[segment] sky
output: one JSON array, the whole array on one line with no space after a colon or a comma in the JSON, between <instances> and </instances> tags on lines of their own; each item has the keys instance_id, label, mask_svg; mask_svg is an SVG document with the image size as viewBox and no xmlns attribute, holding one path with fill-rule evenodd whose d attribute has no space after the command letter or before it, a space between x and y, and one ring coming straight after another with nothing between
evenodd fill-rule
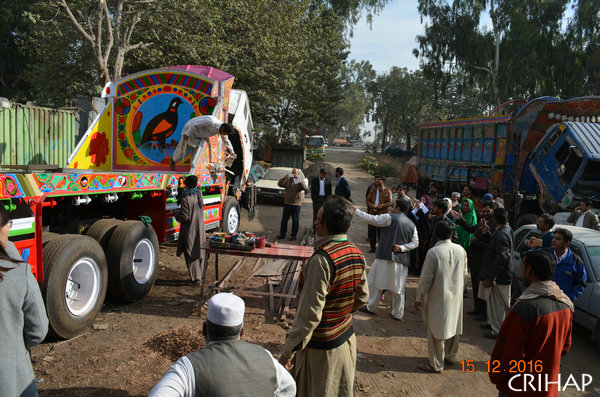
<instances>
[{"instance_id":1,"label":"sky","mask_svg":"<svg viewBox=\"0 0 600 397\"><path fill-rule=\"evenodd\" d=\"M419 68L419 61L412 53L413 49L417 48L416 36L425 33L417 8L419 0L390 0L379 14L373 16L372 28L370 28L364 15L354 28L354 34L350 41L351 45L350 59L354 59L358 61L367 60L372 64L375 70L379 73L387 72L392 66L405 67L412 71ZM485 12L481 20L482 25L491 26L491 21ZM573 17L572 0L565 13L566 18Z\"/></svg>"},{"instance_id":2,"label":"sky","mask_svg":"<svg viewBox=\"0 0 600 397\"><path fill-rule=\"evenodd\" d=\"M410 70L415 70L419 68L419 61L412 53L413 49L417 47L416 36L424 33L424 28L420 21L420 17L417 8L418 0L391 0L378 15L374 15L370 27L364 14L354 28L354 34L350 41L351 45L349 59L354 59L358 61L367 60L371 63L375 71L379 74L389 71L392 66L405 67ZM375 124L371 122L364 122L361 131L373 131ZM374 136L372 134L365 140L372 141Z\"/></svg>"},{"instance_id":3,"label":"sky","mask_svg":"<svg viewBox=\"0 0 600 397\"><path fill-rule=\"evenodd\" d=\"M349 58L359 61L368 59L378 73L387 72L393 66L405 67L411 70L416 70L419 66L418 60L412 53L413 49L417 47L416 36L424 33L424 28L420 21L420 17L417 8L418 0L391 0L378 15L374 15L371 29L364 15L354 28L354 35L351 39L351 52Z\"/></svg>"}]
</instances>

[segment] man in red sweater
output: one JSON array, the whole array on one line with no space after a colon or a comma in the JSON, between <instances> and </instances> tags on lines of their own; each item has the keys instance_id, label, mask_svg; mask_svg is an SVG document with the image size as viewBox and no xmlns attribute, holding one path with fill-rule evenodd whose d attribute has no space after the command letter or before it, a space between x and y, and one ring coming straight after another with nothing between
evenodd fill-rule
<instances>
[{"instance_id":1,"label":"man in red sweater","mask_svg":"<svg viewBox=\"0 0 600 397\"><path fill-rule=\"evenodd\" d=\"M527 288L517 300L503 322L490 359L490 381L496 385L500 396L557 396L561 357L567 353L571 344L573 303L552 280L555 266L554 260L548 252L536 250L525 252L522 257L521 270L522 280ZM565 374L561 382L562 385L569 376Z\"/></svg>"}]
</instances>

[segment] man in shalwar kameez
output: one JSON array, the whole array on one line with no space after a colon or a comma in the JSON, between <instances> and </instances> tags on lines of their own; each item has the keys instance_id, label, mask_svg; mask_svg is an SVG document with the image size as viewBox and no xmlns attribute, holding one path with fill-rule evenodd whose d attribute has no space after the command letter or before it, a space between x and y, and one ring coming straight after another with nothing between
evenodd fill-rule
<instances>
[{"instance_id":1,"label":"man in shalwar kameez","mask_svg":"<svg viewBox=\"0 0 600 397\"><path fill-rule=\"evenodd\" d=\"M177 257L183 253L189 272L192 283L200 284L202 280L202 266L204 262L204 251L200 247L202 243L206 240L205 234L204 211L201 191L197 188L198 178L196 175L190 175L185 178L184 184L186 188L179 198L180 203L180 207L175 213L175 219L181 223L177 249Z\"/></svg>"},{"instance_id":2,"label":"man in shalwar kameez","mask_svg":"<svg viewBox=\"0 0 600 397\"><path fill-rule=\"evenodd\" d=\"M351 223L353 210L350 203L341 196L330 196L319 210L315 224L316 233L320 237L314 242L315 253L307 262L301 273L299 281L299 300L295 320L288 334L279 362L292 372L296 381L298 396L354 396L354 391L356 360L356 342L352 322L352 312L366 303L368 296L365 273L365 260L360 250L349 241L346 233Z\"/></svg>"},{"instance_id":3,"label":"man in shalwar kameez","mask_svg":"<svg viewBox=\"0 0 600 397\"><path fill-rule=\"evenodd\" d=\"M376 215L370 215L355 208L355 214L370 225L382 228L378 247L376 253L376 258L372 265L367 278L369 287L369 300L366 306L358 310L374 315L379 305L379 298L383 290L392 294L392 317L397 320L402 320L404 313L406 281L410 262L410 251L418 247L419 243L417 230L415 225L405 214L409 208L408 203L402 199L397 199L392 208L391 213Z\"/></svg>"},{"instance_id":4,"label":"man in shalwar kameez","mask_svg":"<svg viewBox=\"0 0 600 397\"><path fill-rule=\"evenodd\" d=\"M427 372L441 373L444 368L444 363L454 366L459 345L459 337L462 333L463 323L463 296L464 280L467 274L467 254L463 247L450 241L454 231L454 223L442 219L436 224L434 232L438 241L427 253L419 281L414 307L418 311L424 304L423 319L427 327L429 362L418 368Z\"/></svg>"}]
</instances>

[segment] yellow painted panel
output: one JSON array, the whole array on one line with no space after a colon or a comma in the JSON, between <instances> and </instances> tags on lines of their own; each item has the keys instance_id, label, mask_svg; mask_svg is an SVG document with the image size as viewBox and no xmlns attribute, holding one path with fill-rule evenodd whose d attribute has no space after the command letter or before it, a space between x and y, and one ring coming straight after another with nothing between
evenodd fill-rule
<instances>
[{"instance_id":1,"label":"yellow painted panel","mask_svg":"<svg viewBox=\"0 0 600 397\"><path fill-rule=\"evenodd\" d=\"M87 136L68 167L78 169L90 169L106 171L111 171L112 135L112 119L113 107L112 102L104 109L103 114L98 118L96 123L88 131Z\"/></svg>"}]
</instances>

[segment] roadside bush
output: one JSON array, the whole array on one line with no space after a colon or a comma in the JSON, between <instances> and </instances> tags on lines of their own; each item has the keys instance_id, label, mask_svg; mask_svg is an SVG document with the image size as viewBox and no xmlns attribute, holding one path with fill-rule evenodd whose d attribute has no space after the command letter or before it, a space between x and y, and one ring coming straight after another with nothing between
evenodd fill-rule
<instances>
[{"instance_id":1,"label":"roadside bush","mask_svg":"<svg viewBox=\"0 0 600 397\"><path fill-rule=\"evenodd\" d=\"M370 174L374 174L375 171L379 164L375 156L370 154L365 154L358 163L358 167Z\"/></svg>"},{"instance_id":2,"label":"roadside bush","mask_svg":"<svg viewBox=\"0 0 600 397\"><path fill-rule=\"evenodd\" d=\"M373 175L381 175L387 177L393 177L399 175L402 164L397 159L382 155L365 154L358 163L358 167Z\"/></svg>"},{"instance_id":3,"label":"roadside bush","mask_svg":"<svg viewBox=\"0 0 600 397\"><path fill-rule=\"evenodd\" d=\"M383 176L388 177L398 176L399 174L399 168L397 168L395 164L389 163L379 163L379 165L377 166L374 174Z\"/></svg>"},{"instance_id":4,"label":"roadside bush","mask_svg":"<svg viewBox=\"0 0 600 397\"><path fill-rule=\"evenodd\" d=\"M377 154L378 148L378 144L374 142L370 142L363 145L363 148L366 154L374 156Z\"/></svg>"}]
</instances>

